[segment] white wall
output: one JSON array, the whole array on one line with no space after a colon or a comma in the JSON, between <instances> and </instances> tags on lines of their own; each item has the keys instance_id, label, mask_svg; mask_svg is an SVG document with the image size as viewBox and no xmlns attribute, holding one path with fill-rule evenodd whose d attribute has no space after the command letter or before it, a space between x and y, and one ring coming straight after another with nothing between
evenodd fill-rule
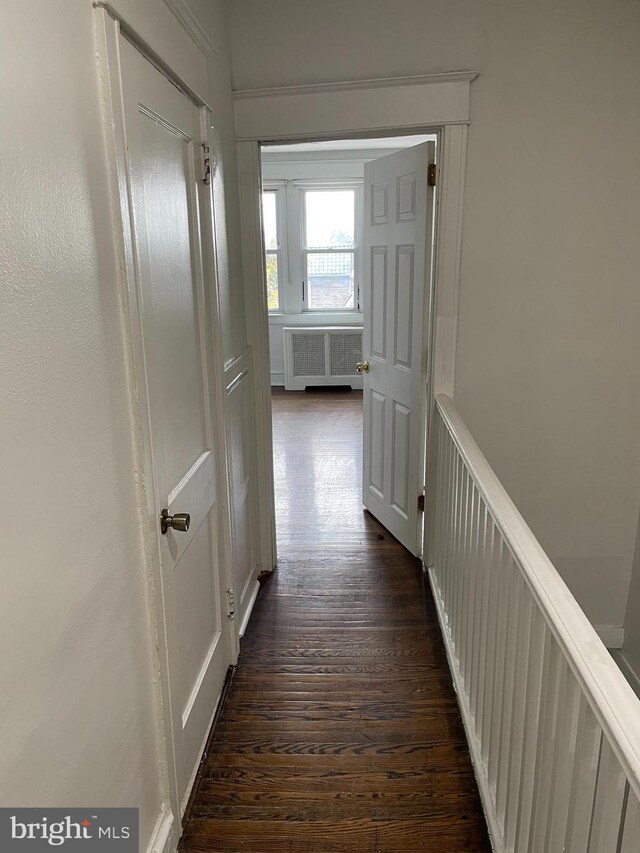
<instances>
[{"instance_id":1,"label":"white wall","mask_svg":"<svg viewBox=\"0 0 640 853\"><path fill-rule=\"evenodd\" d=\"M637 236L640 223L640 101L636 92L640 69L640 7L632 0L537 0L490 0L482 4L467 0L352 0L348 4L332 0L236 0L230 5L234 86L247 88L441 72L456 69L476 70L482 75L471 87L471 122L465 206L456 389L456 404L487 457L595 625L622 626L633 555L640 494L640 387L637 381L640 245Z\"/></svg>"},{"instance_id":2,"label":"white wall","mask_svg":"<svg viewBox=\"0 0 640 853\"><path fill-rule=\"evenodd\" d=\"M2 33L2 246L0 250L0 315L2 420L0 513L3 520L0 613L0 802L4 806L51 805L140 806L142 844L148 840L164 796L149 612L140 542L119 302L112 245L91 2L70 0L61 16L59 4L36 0L4 7Z\"/></svg>"},{"instance_id":3,"label":"white wall","mask_svg":"<svg viewBox=\"0 0 640 853\"><path fill-rule=\"evenodd\" d=\"M153 620L139 527L132 415L125 368L126 328L121 312L111 218L91 0L68 0L65 5L33 0L5 7L2 30L2 234L0 238L0 392L2 396L0 446L3 587L0 602L0 805L140 806L142 851L146 849L167 792ZM224 224L236 201L228 58L220 48L210 62L210 99L223 137L223 156L232 174L226 207L218 211L218 242L225 311L225 350L244 346L244 313L237 232ZM175 19L164 5L144 0L116 0L127 13L155 28L153 42L170 61ZM204 6L216 20L218 44L225 44L222 0ZM226 252L226 231L233 235L233 248ZM193 65L207 71L203 55ZM192 41L183 33L181 47Z\"/></svg>"},{"instance_id":4,"label":"white wall","mask_svg":"<svg viewBox=\"0 0 640 853\"><path fill-rule=\"evenodd\" d=\"M623 652L627 663L635 673L636 679L636 685L640 684L640 520L639 520L636 539L632 574L626 611L625 630L623 646Z\"/></svg>"}]
</instances>

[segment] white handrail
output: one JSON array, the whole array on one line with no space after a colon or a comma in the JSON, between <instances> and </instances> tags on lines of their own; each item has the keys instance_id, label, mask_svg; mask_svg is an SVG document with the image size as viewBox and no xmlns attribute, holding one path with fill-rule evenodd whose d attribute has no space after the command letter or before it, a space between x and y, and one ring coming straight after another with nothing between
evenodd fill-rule
<instances>
[{"instance_id":1,"label":"white handrail","mask_svg":"<svg viewBox=\"0 0 640 853\"><path fill-rule=\"evenodd\" d=\"M523 572L523 576L543 614L636 795L640 799L640 702L627 682L574 597L504 488L454 407L448 395L437 395L436 402L439 412L486 505Z\"/></svg>"}]
</instances>

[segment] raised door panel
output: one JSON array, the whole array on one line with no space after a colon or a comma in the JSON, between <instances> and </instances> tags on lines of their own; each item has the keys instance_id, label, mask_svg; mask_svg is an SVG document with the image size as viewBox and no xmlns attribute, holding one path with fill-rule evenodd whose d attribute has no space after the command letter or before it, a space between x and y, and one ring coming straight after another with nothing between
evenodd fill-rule
<instances>
[{"instance_id":1,"label":"raised door panel","mask_svg":"<svg viewBox=\"0 0 640 853\"><path fill-rule=\"evenodd\" d=\"M370 224L374 225L387 224L389 216L389 186L387 180L372 184L371 197Z\"/></svg>"},{"instance_id":2,"label":"raised door panel","mask_svg":"<svg viewBox=\"0 0 640 853\"><path fill-rule=\"evenodd\" d=\"M368 487L380 498L384 497L385 487L385 467L384 463L385 455L386 409L386 398L376 390L372 390L369 395L370 450L371 464L369 470L369 480Z\"/></svg>"},{"instance_id":3,"label":"raised door panel","mask_svg":"<svg viewBox=\"0 0 640 853\"><path fill-rule=\"evenodd\" d=\"M371 250L371 298L369 304L370 330L370 346L371 356L381 359L386 359L387 309L387 248L383 246L374 246Z\"/></svg>"},{"instance_id":4,"label":"raised door panel","mask_svg":"<svg viewBox=\"0 0 640 853\"><path fill-rule=\"evenodd\" d=\"M397 177L396 182L396 221L401 222L414 221L416 216L416 184L417 178L415 172Z\"/></svg>"},{"instance_id":5,"label":"raised door panel","mask_svg":"<svg viewBox=\"0 0 640 853\"><path fill-rule=\"evenodd\" d=\"M414 245L398 245L395 251L395 289L393 335L394 359L394 365L406 369L411 369L412 363L413 323L414 301Z\"/></svg>"},{"instance_id":6,"label":"raised door panel","mask_svg":"<svg viewBox=\"0 0 640 853\"><path fill-rule=\"evenodd\" d=\"M137 184L137 231L144 240L140 247L141 292L147 357L155 366L149 374L150 403L156 421L163 424L154 437L154 449L162 463L158 468L158 488L167 496L208 446L202 388L202 370L197 298L198 272L190 237L192 222L188 190L194 171L192 127L180 130L144 104L138 104L138 138L136 170L139 180Z\"/></svg>"},{"instance_id":7,"label":"raised door panel","mask_svg":"<svg viewBox=\"0 0 640 853\"><path fill-rule=\"evenodd\" d=\"M409 408L394 400L392 410L392 426L391 430L392 442L392 452L391 475L392 481L391 502L395 509L404 516L408 517L408 504L409 464L411 413Z\"/></svg>"}]
</instances>

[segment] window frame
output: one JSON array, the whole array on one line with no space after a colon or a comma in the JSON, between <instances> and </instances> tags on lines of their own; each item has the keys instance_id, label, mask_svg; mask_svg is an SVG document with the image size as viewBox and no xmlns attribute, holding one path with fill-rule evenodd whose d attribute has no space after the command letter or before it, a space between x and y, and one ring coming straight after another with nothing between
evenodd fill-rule
<instances>
[{"instance_id":1,"label":"window frame","mask_svg":"<svg viewBox=\"0 0 640 853\"><path fill-rule=\"evenodd\" d=\"M361 248L363 189L363 181L355 179L328 181L294 181L299 191L298 195L300 238L300 264L302 293L301 298L301 309L303 313L325 315L340 314L349 315L361 313ZM306 244L306 200L305 196L307 192L336 192L354 190L354 247L319 249L308 248ZM310 308L309 303L309 290L307 278L307 258L309 254L352 254L354 259L354 303L352 308Z\"/></svg>"},{"instance_id":2,"label":"window frame","mask_svg":"<svg viewBox=\"0 0 640 853\"><path fill-rule=\"evenodd\" d=\"M267 249L265 242L264 223L262 227L262 242L265 290L267 281L266 259L269 254L275 255L277 260L277 276L278 308L268 308L268 294L266 294L268 316L283 315L286 311L284 300L284 285L288 280L287 226L286 197L286 181L265 181L262 186L260 198L261 204L261 214L264 215L263 194L271 193L275 194L276 234L277 249Z\"/></svg>"}]
</instances>

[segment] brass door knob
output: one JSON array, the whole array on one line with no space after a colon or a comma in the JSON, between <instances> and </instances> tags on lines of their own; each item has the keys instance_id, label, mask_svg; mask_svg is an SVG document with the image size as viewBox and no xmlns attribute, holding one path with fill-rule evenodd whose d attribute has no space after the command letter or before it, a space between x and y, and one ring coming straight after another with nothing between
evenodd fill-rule
<instances>
[{"instance_id":1,"label":"brass door knob","mask_svg":"<svg viewBox=\"0 0 640 853\"><path fill-rule=\"evenodd\" d=\"M368 373L370 368L369 363L366 359L364 362L358 362L356 365L356 372L360 374L363 373Z\"/></svg>"},{"instance_id":2,"label":"brass door knob","mask_svg":"<svg viewBox=\"0 0 640 853\"><path fill-rule=\"evenodd\" d=\"M168 529L171 528L177 531L186 532L189 530L190 522L190 513L177 513L173 515L169 515L168 509L162 509L161 518L161 533L166 534Z\"/></svg>"}]
</instances>

